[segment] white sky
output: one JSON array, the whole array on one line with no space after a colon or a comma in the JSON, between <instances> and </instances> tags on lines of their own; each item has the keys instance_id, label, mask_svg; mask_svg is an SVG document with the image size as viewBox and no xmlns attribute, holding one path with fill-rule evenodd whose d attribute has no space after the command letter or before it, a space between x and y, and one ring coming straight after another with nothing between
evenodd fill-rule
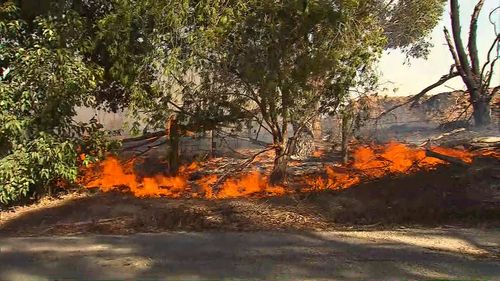
<instances>
[{"instance_id":1,"label":"white sky","mask_svg":"<svg viewBox=\"0 0 500 281\"><path fill-rule=\"evenodd\" d=\"M432 33L432 40L434 46L427 60L421 59L412 59L409 65L403 65L406 57L398 51L394 51L384 54L379 65L379 69L382 74L381 82L390 81L395 84L384 84L389 90L380 92L383 94L394 95L415 95L426 87L437 81L442 76L448 73L451 65L453 64L451 56L444 37L443 30L444 25L451 31L449 12L449 4L447 4L446 11L441 21ZM491 45L495 37L493 26L489 21L489 13L498 6L500 5L500 1L496 0L486 0L478 24L478 47L480 54L481 64L485 61L487 52ZM468 30L470 17L477 0L460 0L462 29L465 46L467 43ZM461 78L457 77L447 82L446 85L455 89L465 89ZM492 80L492 86L500 85L500 61L495 66L496 74ZM498 31L500 31L500 8L492 15L492 19L496 24ZM451 90L443 85L430 93L437 93L449 91ZM395 88L399 89L395 92L391 91Z\"/></svg>"}]
</instances>

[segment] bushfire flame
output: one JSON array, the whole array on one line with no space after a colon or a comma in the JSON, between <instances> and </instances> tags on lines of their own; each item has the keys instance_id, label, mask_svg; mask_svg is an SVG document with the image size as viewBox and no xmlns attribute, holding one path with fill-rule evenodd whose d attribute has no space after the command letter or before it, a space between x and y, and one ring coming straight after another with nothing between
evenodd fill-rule
<instances>
[{"instance_id":1,"label":"bushfire flame","mask_svg":"<svg viewBox=\"0 0 500 281\"><path fill-rule=\"evenodd\" d=\"M421 170L430 170L447 163L435 158L426 156L425 150L418 148L413 148L397 142L392 142L385 145L358 146L353 153L353 162L347 165L335 167L327 164L322 175L311 175L303 178L299 189L293 190L284 186L273 186L268 183L268 175L261 172L253 171L221 180L218 175L213 174L205 175L200 175L203 169L197 162L181 167L176 175L170 175L158 174L152 177L141 177L135 171L133 161L124 164L114 157L109 157L96 166L87 168L81 181L89 188L96 187L105 192L116 190L126 190L138 197L200 198L211 199L220 199L244 197L253 197L276 196L297 192L307 192L323 190L335 190L349 188L367 179L374 179L393 174L406 174ZM434 147L430 149L441 154L458 158L469 164L476 155L469 151L440 147ZM262 161L264 157L260 156L256 161ZM189 180L196 177L193 173L198 173L196 180Z\"/></svg>"}]
</instances>

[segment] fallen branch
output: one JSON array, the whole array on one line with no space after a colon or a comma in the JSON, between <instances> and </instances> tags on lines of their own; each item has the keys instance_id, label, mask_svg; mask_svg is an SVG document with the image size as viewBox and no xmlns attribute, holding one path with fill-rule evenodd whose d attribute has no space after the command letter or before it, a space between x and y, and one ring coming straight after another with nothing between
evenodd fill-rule
<instances>
[{"instance_id":1,"label":"fallen branch","mask_svg":"<svg viewBox=\"0 0 500 281\"><path fill-rule=\"evenodd\" d=\"M232 148L224 136L220 136L220 139L225 143L227 148L232 152L241 156L245 157L248 156Z\"/></svg>"},{"instance_id":2,"label":"fallen branch","mask_svg":"<svg viewBox=\"0 0 500 281\"><path fill-rule=\"evenodd\" d=\"M168 141L166 140L157 144L148 146L146 149L146 150L139 152L141 153L136 154L125 162L126 164L131 162L140 157L144 155L153 149L159 147L168 143Z\"/></svg>"},{"instance_id":3,"label":"fallen branch","mask_svg":"<svg viewBox=\"0 0 500 281\"><path fill-rule=\"evenodd\" d=\"M241 140L247 141L260 146L268 146L272 144L268 143L251 138L246 138L231 134L218 129L216 129L216 130L220 136L224 136L236 139Z\"/></svg>"},{"instance_id":4,"label":"fallen branch","mask_svg":"<svg viewBox=\"0 0 500 281\"><path fill-rule=\"evenodd\" d=\"M213 188L217 188L220 184L226 180L229 175L233 175L241 171L250 165L254 161L256 157L271 150L276 149L274 148L276 147L272 146L260 151L257 153L253 155L248 159L246 160L240 165L235 169L231 169L229 170L225 173L214 183Z\"/></svg>"},{"instance_id":5,"label":"fallen branch","mask_svg":"<svg viewBox=\"0 0 500 281\"><path fill-rule=\"evenodd\" d=\"M435 152L430 149L426 149L426 156L436 158L443 161L461 166L466 167L470 166L468 165L470 164L458 158L453 157L445 155Z\"/></svg>"},{"instance_id":6,"label":"fallen branch","mask_svg":"<svg viewBox=\"0 0 500 281\"><path fill-rule=\"evenodd\" d=\"M472 149L495 148L499 148L500 146L500 137L480 137L473 139L470 143Z\"/></svg>"},{"instance_id":7,"label":"fallen branch","mask_svg":"<svg viewBox=\"0 0 500 281\"><path fill-rule=\"evenodd\" d=\"M144 134L144 135L137 137L130 138L124 139L123 138L122 143L126 143L140 141L144 141L156 138L157 139L163 136L165 136L165 131L159 131L157 132Z\"/></svg>"},{"instance_id":8,"label":"fallen branch","mask_svg":"<svg viewBox=\"0 0 500 281\"><path fill-rule=\"evenodd\" d=\"M133 151L138 149L138 148L146 146L146 145L151 144L156 142L164 136L162 135L163 136L159 136L147 139L137 144L131 146L123 147L122 147L121 151Z\"/></svg>"},{"instance_id":9,"label":"fallen branch","mask_svg":"<svg viewBox=\"0 0 500 281\"><path fill-rule=\"evenodd\" d=\"M431 142L439 140L445 137L451 136L452 135L457 134L461 132L465 132L466 130L466 128L459 128L446 133L444 133L440 135L430 139L419 145L422 147L427 146L429 146Z\"/></svg>"}]
</instances>

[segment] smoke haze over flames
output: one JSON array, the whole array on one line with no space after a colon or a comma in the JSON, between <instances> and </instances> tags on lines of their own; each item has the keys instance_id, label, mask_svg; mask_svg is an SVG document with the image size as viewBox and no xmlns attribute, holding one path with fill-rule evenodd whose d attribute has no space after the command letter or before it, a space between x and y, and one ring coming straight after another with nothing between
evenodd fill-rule
<instances>
[{"instance_id":1,"label":"smoke haze over flames","mask_svg":"<svg viewBox=\"0 0 500 281\"><path fill-rule=\"evenodd\" d=\"M97 188L105 192L116 190L129 192L138 197L198 198L215 199L276 196L299 192L309 192L323 190L335 190L348 188L365 181L376 179L390 174L408 174L421 170L430 170L447 163L441 160L426 156L425 150L420 148L413 148L397 142L392 142L384 145L358 146L353 153L353 160L350 164L341 166L325 165L321 173L312 173L293 181L294 188L287 186L273 186L268 183L268 173L255 170L220 179L221 175L211 174L211 168L204 166L204 163L194 163L181 167L176 175L157 174L150 177L142 177L134 170L134 161L123 164L115 157L110 156L103 161L85 169L81 183L89 188ZM479 154L467 151L434 146L431 150L440 154L458 158L467 163L472 162L473 157ZM273 159L268 155L268 159L258 158L254 161L259 162Z\"/></svg>"}]
</instances>

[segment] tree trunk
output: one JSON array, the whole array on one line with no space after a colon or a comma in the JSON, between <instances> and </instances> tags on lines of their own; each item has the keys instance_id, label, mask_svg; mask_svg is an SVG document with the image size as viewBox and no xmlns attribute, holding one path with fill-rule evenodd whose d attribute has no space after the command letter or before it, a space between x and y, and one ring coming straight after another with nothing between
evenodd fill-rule
<instances>
[{"instance_id":1,"label":"tree trunk","mask_svg":"<svg viewBox=\"0 0 500 281\"><path fill-rule=\"evenodd\" d=\"M322 129L321 120L321 116L319 113L317 116L316 115L312 121L312 132L315 140L321 141L322 139ZM318 108L319 110L319 107Z\"/></svg>"},{"instance_id":2,"label":"tree trunk","mask_svg":"<svg viewBox=\"0 0 500 281\"><path fill-rule=\"evenodd\" d=\"M451 41L448 30L445 28L445 35L449 49L455 62L455 66L468 90L470 95L470 101L474 110L473 115L476 127L488 126L491 122L491 117L490 98L487 93L490 83L490 79L493 72L491 71L490 74L483 75L483 72L490 62L490 54L488 51L488 62L483 66L483 70L480 71L477 43L477 25L479 16L485 0L478 1L475 7L472 15L469 33L468 52L466 52L462 39L460 15L459 0L450 0L450 12L454 45ZM490 52L493 50L494 46L498 44L498 37L493 43ZM491 69L493 71L494 62L491 62Z\"/></svg>"},{"instance_id":3,"label":"tree trunk","mask_svg":"<svg viewBox=\"0 0 500 281\"><path fill-rule=\"evenodd\" d=\"M304 160L312 156L315 150L314 137L313 130L306 125L301 131L301 132L297 134L295 139L292 140L290 154L293 159L300 160ZM298 124L293 124L294 131L298 129Z\"/></svg>"},{"instance_id":4,"label":"tree trunk","mask_svg":"<svg viewBox=\"0 0 500 281\"><path fill-rule=\"evenodd\" d=\"M282 183L286 180L287 174L288 156L286 153L286 144L280 144L275 150L274 166L269 179L271 185L278 185Z\"/></svg>"},{"instance_id":5,"label":"tree trunk","mask_svg":"<svg viewBox=\"0 0 500 281\"><path fill-rule=\"evenodd\" d=\"M215 157L216 145L215 139L214 136L214 130L211 130L210 133L210 157L213 158Z\"/></svg>"},{"instance_id":6,"label":"tree trunk","mask_svg":"<svg viewBox=\"0 0 500 281\"><path fill-rule=\"evenodd\" d=\"M349 122L350 117L346 114L342 115L341 136L341 152L342 160L344 164L347 164L349 159L349 139L350 135L349 133L350 129Z\"/></svg>"},{"instance_id":7,"label":"tree trunk","mask_svg":"<svg viewBox=\"0 0 500 281\"><path fill-rule=\"evenodd\" d=\"M489 125L491 122L491 108L490 103L489 101L484 99L485 98L480 98L472 101L473 109L473 115L476 128L477 127L483 127Z\"/></svg>"},{"instance_id":8,"label":"tree trunk","mask_svg":"<svg viewBox=\"0 0 500 281\"><path fill-rule=\"evenodd\" d=\"M166 130L168 143L167 154L167 159L170 173L176 173L180 165L179 145L180 141L180 129L177 121L175 117L171 117L167 122L167 126Z\"/></svg>"}]
</instances>

